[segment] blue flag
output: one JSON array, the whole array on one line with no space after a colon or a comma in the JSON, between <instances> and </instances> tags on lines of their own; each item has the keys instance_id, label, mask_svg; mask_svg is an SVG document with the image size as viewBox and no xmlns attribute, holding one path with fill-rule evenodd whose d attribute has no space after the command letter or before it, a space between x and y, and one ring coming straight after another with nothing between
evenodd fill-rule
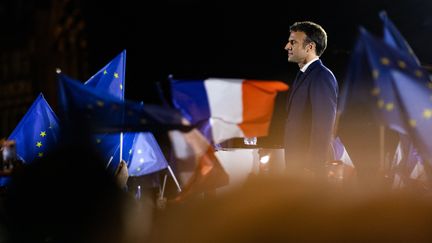
<instances>
[{"instance_id":1,"label":"blue flag","mask_svg":"<svg viewBox=\"0 0 432 243\"><path fill-rule=\"evenodd\" d=\"M385 11L381 11L379 15L383 23L383 38L384 42L393 47L404 53L406 53L412 61L420 65L420 63L417 57L408 43L397 28L396 27L392 21L390 20Z\"/></svg>"},{"instance_id":2,"label":"blue flag","mask_svg":"<svg viewBox=\"0 0 432 243\"><path fill-rule=\"evenodd\" d=\"M407 134L406 127L401 115L400 106L397 102L394 90L392 86L393 78L388 73L389 68L404 69L414 68L418 65L408 56L369 34L366 30L362 28L355 48L353 53L348 75L343 88L340 103L340 113L346 113L354 112L360 116L365 117L366 115L361 113L371 109L373 115L370 122L377 121L402 134ZM349 106L351 110L347 110L346 106ZM355 111L362 108L362 112Z\"/></svg>"},{"instance_id":3,"label":"blue flag","mask_svg":"<svg viewBox=\"0 0 432 243\"><path fill-rule=\"evenodd\" d=\"M408 135L400 134L400 142L398 146L395 157L398 157L400 159L394 161L394 166L404 178L409 178L409 176L415 167L418 161L421 161L421 159L417 152L417 150L414 146L411 139ZM387 44L393 47L406 54L408 59L410 59L416 64L420 65L420 62L411 47L391 20L390 20L385 11L381 11L379 15L383 23L383 41Z\"/></svg>"},{"instance_id":4,"label":"blue flag","mask_svg":"<svg viewBox=\"0 0 432 243\"><path fill-rule=\"evenodd\" d=\"M407 134L407 130L401 114L400 105L396 99L396 95L392 86L394 79L389 73L390 70L396 69L403 70L403 69L412 70L418 66L414 60L398 50L388 45L382 41L372 36L364 29L361 30L361 39L364 44L371 75L373 79L373 87L370 91L369 99L375 103L375 109L385 125L401 134Z\"/></svg>"},{"instance_id":5,"label":"blue flag","mask_svg":"<svg viewBox=\"0 0 432 243\"><path fill-rule=\"evenodd\" d=\"M17 155L21 157L24 161L24 163L30 163L36 159L43 157L54 147L59 140L60 129L58 119L53 111L44 98L42 94L40 94L8 138L10 140L16 140L16 145Z\"/></svg>"},{"instance_id":6,"label":"blue flag","mask_svg":"<svg viewBox=\"0 0 432 243\"><path fill-rule=\"evenodd\" d=\"M423 160L419 154L417 149L415 148L413 143L410 137L406 135L400 135L400 141L396 150L392 163L392 170L395 176L399 176L403 181L409 181L412 173L415 168L419 164L423 164Z\"/></svg>"},{"instance_id":7,"label":"blue flag","mask_svg":"<svg viewBox=\"0 0 432 243\"><path fill-rule=\"evenodd\" d=\"M148 132L128 132L123 135L123 154L122 159L127 163L130 176L140 176L150 174L167 168L168 164L157 142L152 133ZM111 136L116 135L118 138L118 134L106 134L103 139L111 142L112 150L106 150L102 151L110 154L110 156L107 160L109 163L107 169L110 171L114 172L119 165L120 157L120 146L118 140L108 138L105 136Z\"/></svg>"},{"instance_id":8,"label":"blue flag","mask_svg":"<svg viewBox=\"0 0 432 243\"><path fill-rule=\"evenodd\" d=\"M351 56L347 74L343 84L341 95L339 100L337 126L337 133L344 142L348 152L357 170L359 177L369 181L369 175L376 173L379 167L381 161L380 140L380 134L381 128L385 126L402 133L406 133L406 129L395 100L395 95L391 86L389 77L383 74L383 70L380 65L381 61L387 62L386 58L382 59L376 56L381 52L381 48L390 48L385 43L370 36L365 29L361 29ZM375 55L373 51L378 51Z\"/></svg>"},{"instance_id":9,"label":"blue flag","mask_svg":"<svg viewBox=\"0 0 432 243\"><path fill-rule=\"evenodd\" d=\"M103 160L104 161L109 165L108 169L114 173L116 169L119 164L119 158L118 154L116 157L116 152L117 152L119 148L120 138L120 134L118 133L100 133L92 136L92 143L96 149Z\"/></svg>"},{"instance_id":10,"label":"blue flag","mask_svg":"<svg viewBox=\"0 0 432 243\"><path fill-rule=\"evenodd\" d=\"M366 115L365 112L371 111L370 92L374 87L372 78L366 55L364 43L359 37L354 47L348 67L347 74L344 81L338 106L338 114L341 119L353 117L352 121L356 121L367 116L367 119L376 119L370 114Z\"/></svg>"},{"instance_id":11,"label":"blue flag","mask_svg":"<svg viewBox=\"0 0 432 243\"><path fill-rule=\"evenodd\" d=\"M173 129L190 130L192 127L182 124L182 116L177 110L155 105L143 105L139 103L125 100L124 101L108 94L99 92L90 87L83 85L79 82L71 79L63 74L58 75L59 85L60 105L65 122L83 122L90 126L91 132L102 133L109 133L132 131L164 131Z\"/></svg>"},{"instance_id":12,"label":"blue flag","mask_svg":"<svg viewBox=\"0 0 432 243\"><path fill-rule=\"evenodd\" d=\"M395 69L390 71L390 74L395 81L393 84L404 115L404 119L409 129L409 135L413 141L416 148L418 148L423 159L430 163L432 160L432 140L430 134L432 134L432 105L431 101L432 93L432 83L427 81L427 73L419 67L418 69L399 70Z\"/></svg>"},{"instance_id":13,"label":"blue flag","mask_svg":"<svg viewBox=\"0 0 432 243\"><path fill-rule=\"evenodd\" d=\"M91 87L96 91L102 94L109 94L122 100L124 100L125 86L125 78L126 56L126 50L124 50L88 80L83 84L89 87ZM121 135L113 133L111 134L96 134L92 136L93 142L103 159L107 162L111 161L115 162L114 165L118 165L118 161L114 159L114 154L119 144Z\"/></svg>"},{"instance_id":14,"label":"blue flag","mask_svg":"<svg viewBox=\"0 0 432 243\"><path fill-rule=\"evenodd\" d=\"M123 156L123 160L127 162L128 166L129 176L140 176L153 173L164 169L168 167L168 163L159 146L155 138L152 133L146 132L145 133L141 132L142 133L127 133L124 135Z\"/></svg>"},{"instance_id":15,"label":"blue flag","mask_svg":"<svg viewBox=\"0 0 432 243\"><path fill-rule=\"evenodd\" d=\"M102 92L108 93L124 101L125 79L126 57L126 50L124 50L88 80L84 84Z\"/></svg>"}]
</instances>

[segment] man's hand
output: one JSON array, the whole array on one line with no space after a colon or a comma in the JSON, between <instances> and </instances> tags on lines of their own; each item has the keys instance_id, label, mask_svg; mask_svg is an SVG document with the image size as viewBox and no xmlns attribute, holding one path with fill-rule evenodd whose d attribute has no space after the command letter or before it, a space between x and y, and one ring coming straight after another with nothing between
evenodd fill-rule
<instances>
[{"instance_id":1,"label":"man's hand","mask_svg":"<svg viewBox=\"0 0 432 243\"><path fill-rule=\"evenodd\" d=\"M119 165L116 171L115 176L116 183L122 188L123 188L126 186L128 178L128 171L127 164L122 160Z\"/></svg>"}]
</instances>

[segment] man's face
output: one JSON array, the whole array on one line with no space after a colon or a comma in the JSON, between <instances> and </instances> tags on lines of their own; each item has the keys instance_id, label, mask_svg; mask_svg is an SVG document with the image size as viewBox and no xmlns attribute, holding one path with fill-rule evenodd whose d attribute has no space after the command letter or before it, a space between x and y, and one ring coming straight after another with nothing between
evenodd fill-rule
<instances>
[{"instance_id":1,"label":"man's face","mask_svg":"<svg viewBox=\"0 0 432 243\"><path fill-rule=\"evenodd\" d=\"M304 48L304 41L307 35L303 32L298 32L292 31L290 34L288 42L285 47L284 49L288 52L288 60L289 62L300 63L305 63L306 58L310 50L306 49L310 46L306 45Z\"/></svg>"}]
</instances>

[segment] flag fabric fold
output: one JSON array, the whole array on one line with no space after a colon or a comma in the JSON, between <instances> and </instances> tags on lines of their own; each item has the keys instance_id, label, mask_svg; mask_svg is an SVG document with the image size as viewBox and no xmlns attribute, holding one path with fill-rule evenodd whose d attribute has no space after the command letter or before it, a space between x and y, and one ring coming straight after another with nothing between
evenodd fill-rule
<instances>
[{"instance_id":1,"label":"flag fabric fold","mask_svg":"<svg viewBox=\"0 0 432 243\"><path fill-rule=\"evenodd\" d=\"M406 135L402 135L394 155L391 167L391 171L393 175L393 187L397 188L411 184L412 180L417 180L424 181L426 173L423 166L424 162L417 150L414 146L410 138Z\"/></svg>"},{"instance_id":2,"label":"flag fabric fold","mask_svg":"<svg viewBox=\"0 0 432 243\"><path fill-rule=\"evenodd\" d=\"M380 148L380 132L384 126L400 134L409 134L408 129L397 93L393 87L394 77L390 74L390 70L396 69L403 70L415 70L418 65L412 58L368 33L364 28L360 28L359 35L349 65L347 74L341 94L337 127L339 136L343 139L347 146L354 163L361 177L367 178L369 174L377 172L379 165L382 161ZM391 133L387 133L390 139L385 140L387 144L396 146L397 141L393 141Z\"/></svg>"},{"instance_id":3,"label":"flag fabric fold","mask_svg":"<svg viewBox=\"0 0 432 243\"><path fill-rule=\"evenodd\" d=\"M86 85L102 92L110 94L124 101L125 83L125 79L126 57L126 50L124 50L119 54L101 69L89 79L84 83Z\"/></svg>"},{"instance_id":4,"label":"flag fabric fold","mask_svg":"<svg viewBox=\"0 0 432 243\"><path fill-rule=\"evenodd\" d=\"M379 14L383 24L383 41L389 45L408 55L408 58L419 65L420 65L420 61L419 60L412 49L408 43L394 24L388 16L386 12L382 10Z\"/></svg>"},{"instance_id":5,"label":"flag fabric fold","mask_svg":"<svg viewBox=\"0 0 432 243\"><path fill-rule=\"evenodd\" d=\"M393 165L395 172L395 178L400 175L401 180L405 180L405 184L409 182L410 180L415 178L419 179L423 176L416 176L419 174L424 175L426 174L423 169L423 162L412 142L412 140L405 134L400 134L400 140L394 157L398 159L393 160ZM407 58L418 65L421 65L419 60L412 49L408 43L394 24L390 19L385 11L381 11L379 15L382 21L383 25L383 41L388 45L393 47L397 49L401 52L407 55ZM414 173L414 176L407 176ZM419 171L423 171L425 173L420 173Z\"/></svg>"},{"instance_id":6,"label":"flag fabric fold","mask_svg":"<svg viewBox=\"0 0 432 243\"><path fill-rule=\"evenodd\" d=\"M403 72L399 70L392 70L390 73L394 80L393 85L397 94L400 105L404 115L404 120L409 130L409 137L413 140L415 148L418 148L422 158L431 164L432 158L432 141L429 136L432 132L432 106L430 98L432 95L432 82L427 81L425 72L420 71L420 69L416 69L411 72Z\"/></svg>"},{"instance_id":7,"label":"flag fabric fold","mask_svg":"<svg viewBox=\"0 0 432 243\"><path fill-rule=\"evenodd\" d=\"M83 84L89 87L91 87L96 91L102 94L109 94L123 101L124 101L125 85L126 54L126 50L124 50L114 58ZM115 152L119 149L119 144L121 140L121 133L101 133L92 135L93 142L103 159L109 163L109 170L115 171L119 163L119 156L115 156Z\"/></svg>"},{"instance_id":8,"label":"flag fabric fold","mask_svg":"<svg viewBox=\"0 0 432 243\"><path fill-rule=\"evenodd\" d=\"M171 79L172 100L174 105L192 125L196 125L207 139L213 143L220 143L228 139L236 137L252 137L267 136L269 128L274 106L275 97L279 91L286 91L289 87L282 82L278 81L252 80L215 78L211 78L204 80L179 80Z\"/></svg>"},{"instance_id":9,"label":"flag fabric fold","mask_svg":"<svg viewBox=\"0 0 432 243\"><path fill-rule=\"evenodd\" d=\"M99 92L90 87L87 87L79 82L68 77L60 73L59 77L60 97L60 104L63 118L66 122L70 121L87 123L90 127L92 131L98 133L136 131L164 131L173 129L186 130L190 130L192 127L183 125L181 115L177 110L155 105L143 105L139 103L125 100L124 101L108 94Z\"/></svg>"},{"instance_id":10,"label":"flag fabric fold","mask_svg":"<svg viewBox=\"0 0 432 243\"><path fill-rule=\"evenodd\" d=\"M213 147L198 129L193 129L187 133L178 131L170 131L169 135L173 148L175 157L177 158L177 163L184 163L191 162L195 164L195 168L192 173L192 174L183 184L182 190L173 201L180 202L186 200L193 195L200 193L212 191L229 183L229 176L216 156Z\"/></svg>"},{"instance_id":11,"label":"flag fabric fold","mask_svg":"<svg viewBox=\"0 0 432 243\"><path fill-rule=\"evenodd\" d=\"M130 176L140 176L153 173L164 169L168 167L168 163L157 142L155 138L152 133L148 132L141 132L139 133L125 133L123 140L123 160L127 163ZM118 149L114 157L120 157Z\"/></svg>"},{"instance_id":12,"label":"flag fabric fold","mask_svg":"<svg viewBox=\"0 0 432 243\"><path fill-rule=\"evenodd\" d=\"M365 50L367 54L369 64L374 82L374 86L370 93L371 100L375 100L376 102L375 109L384 121L384 123L394 130L402 134L407 134L407 129L404 123L399 104L396 98L396 94L392 85L396 80L389 74L389 70L396 69L414 70L418 65L410 58L396 49L369 34L365 29L362 29L361 34L361 38L365 44Z\"/></svg>"}]
</instances>

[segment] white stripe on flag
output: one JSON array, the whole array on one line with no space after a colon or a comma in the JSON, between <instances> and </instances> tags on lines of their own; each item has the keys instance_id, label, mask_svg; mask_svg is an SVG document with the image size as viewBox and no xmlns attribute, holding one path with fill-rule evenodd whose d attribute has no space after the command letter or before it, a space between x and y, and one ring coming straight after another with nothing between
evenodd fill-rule
<instances>
[{"instance_id":1,"label":"white stripe on flag","mask_svg":"<svg viewBox=\"0 0 432 243\"><path fill-rule=\"evenodd\" d=\"M225 79L212 78L205 80L204 85L207 93L210 111L210 117L220 119L227 122L235 124L235 123L240 124L243 120L243 113L242 90L242 79Z\"/></svg>"}]
</instances>

